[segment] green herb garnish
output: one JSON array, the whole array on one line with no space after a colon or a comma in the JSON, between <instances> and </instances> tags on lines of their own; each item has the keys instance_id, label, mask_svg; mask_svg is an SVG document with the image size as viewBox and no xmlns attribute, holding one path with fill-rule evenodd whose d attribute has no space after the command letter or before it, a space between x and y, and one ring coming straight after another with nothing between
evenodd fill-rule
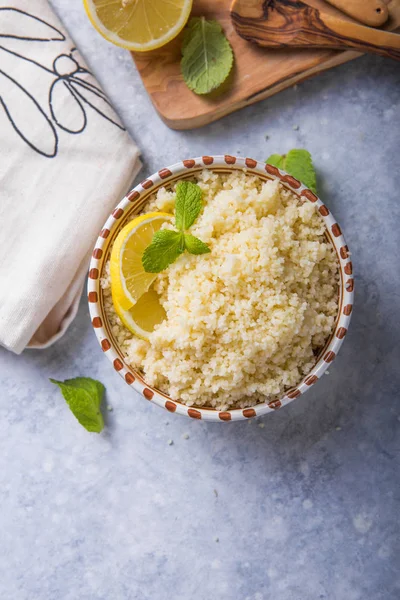
<instances>
[{"instance_id":1,"label":"green herb garnish","mask_svg":"<svg viewBox=\"0 0 400 600\"><path fill-rule=\"evenodd\" d=\"M221 85L229 75L233 64L233 51L218 22L214 21L208 21L203 17L195 17L190 20L186 29L182 49L181 69L185 83L191 90L198 94L207 94Z\"/></svg>"},{"instance_id":2,"label":"green herb garnish","mask_svg":"<svg viewBox=\"0 0 400 600\"><path fill-rule=\"evenodd\" d=\"M99 433L104 429L104 422L103 417L100 411L100 406L105 388L103 384L90 378L82 377L77 378L65 380L64 382L51 379L49 380L59 387L69 407L76 418L82 426L89 431Z\"/></svg>"},{"instance_id":3,"label":"green herb garnish","mask_svg":"<svg viewBox=\"0 0 400 600\"><path fill-rule=\"evenodd\" d=\"M267 163L277 167L278 168L284 170L285 161L286 155L273 154L271 155L270 155L266 162Z\"/></svg>"},{"instance_id":4,"label":"green herb garnish","mask_svg":"<svg viewBox=\"0 0 400 600\"><path fill-rule=\"evenodd\" d=\"M175 215L175 225L179 231L161 230L155 233L151 243L145 250L142 257L142 262L144 270L149 273L158 273L164 270L171 264L186 250L192 254L203 254L211 252L209 246L191 234L184 233L194 222L200 213L202 208L202 190L198 185L186 181L177 183L176 190Z\"/></svg>"},{"instance_id":5,"label":"green herb garnish","mask_svg":"<svg viewBox=\"0 0 400 600\"><path fill-rule=\"evenodd\" d=\"M185 234L184 238L185 242L185 246L188 252L192 254L199 255L211 252L208 245L203 242L199 239L194 236L189 234Z\"/></svg>"},{"instance_id":6,"label":"green herb garnish","mask_svg":"<svg viewBox=\"0 0 400 600\"><path fill-rule=\"evenodd\" d=\"M167 230L161 230L154 234L151 244L146 248L142 258L142 263L145 271L149 273L158 273L165 269L170 264L174 262L178 256L184 252L185 248L184 236L183 232Z\"/></svg>"},{"instance_id":7,"label":"green herb garnish","mask_svg":"<svg viewBox=\"0 0 400 600\"><path fill-rule=\"evenodd\" d=\"M186 181L178 182L176 189L175 214L175 223L178 230L185 231L191 227L201 211L202 207L202 190L198 185Z\"/></svg>"},{"instance_id":8,"label":"green herb garnish","mask_svg":"<svg viewBox=\"0 0 400 600\"><path fill-rule=\"evenodd\" d=\"M316 181L316 174L310 153L304 149L292 149L285 155L273 154L268 158L266 162L276 167L285 171L300 181L315 193L317 192Z\"/></svg>"}]
</instances>

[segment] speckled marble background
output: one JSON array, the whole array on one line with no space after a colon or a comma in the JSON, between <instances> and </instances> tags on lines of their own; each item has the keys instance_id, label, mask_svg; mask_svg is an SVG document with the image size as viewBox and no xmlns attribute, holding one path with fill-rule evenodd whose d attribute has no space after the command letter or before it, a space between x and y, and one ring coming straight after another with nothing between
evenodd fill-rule
<instances>
[{"instance_id":1,"label":"speckled marble background","mask_svg":"<svg viewBox=\"0 0 400 600\"><path fill-rule=\"evenodd\" d=\"M366 56L202 129L188 132L172 132L157 118L128 54L102 40L87 22L80 1L54 0L54 5L143 152L144 175L179 159L204 153L242 153L258 159L299 146L311 150L318 169L321 194L342 225L352 251L356 274L356 308L348 337L329 375L304 397L259 422L213 425L172 416L138 397L120 379L100 351L91 328L85 299L74 324L60 342L46 351L28 351L18 358L0 349L0 599L5 600L165 600L178 599L265 600L397 600L400 596L399 557L399 377L400 147L400 67L393 61ZM48 377L65 378L78 375L97 377L107 386L107 402L114 410L107 413L107 428L102 435L89 434L78 425Z\"/></svg>"}]
</instances>

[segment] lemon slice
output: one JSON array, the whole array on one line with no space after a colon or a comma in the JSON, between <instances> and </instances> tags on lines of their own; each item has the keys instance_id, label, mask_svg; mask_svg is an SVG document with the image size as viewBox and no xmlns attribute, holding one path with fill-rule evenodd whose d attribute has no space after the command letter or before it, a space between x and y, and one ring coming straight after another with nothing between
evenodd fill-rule
<instances>
[{"instance_id":1,"label":"lemon slice","mask_svg":"<svg viewBox=\"0 0 400 600\"><path fill-rule=\"evenodd\" d=\"M173 215L161 212L145 213L137 217L130 222L121 230L116 239L112 249L110 260L111 289L114 304L124 311L129 311L149 289L158 274L145 272L142 263L142 257L145 249L151 243L154 233L159 230L165 221L172 221Z\"/></svg>"},{"instance_id":2,"label":"lemon slice","mask_svg":"<svg viewBox=\"0 0 400 600\"><path fill-rule=\"evenodd\" d=\"M136 304L128 310L124 310L119 306L117 301L113 298L114 307L123 324L133 333L137 336L148 341L150 333L154 330L155 326L163 321L166 317L165 311L160 302L159 296L153 288L142 295Z\"/></svg>"},{"instance_id":3,"label":"lemon slice","mask_svg":"<svg viewBox=\"0 0 400 600\"><path fill-rule=\"evenodd\" d=\"M193 0L84 0L84 6L90 20L98 32L109 41L117 45L132 51L149 51L160 47L172 40L182 29L188 20Z\"/></svg>"}]
</instances>

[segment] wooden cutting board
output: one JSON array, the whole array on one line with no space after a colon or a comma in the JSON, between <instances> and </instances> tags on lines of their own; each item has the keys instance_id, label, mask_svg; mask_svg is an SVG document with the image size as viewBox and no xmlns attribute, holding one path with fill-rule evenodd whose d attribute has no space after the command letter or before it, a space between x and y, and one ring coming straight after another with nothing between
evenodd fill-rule
<instances>
[{"instance_id":1,"label":"wooden cutting board","mask_svg":"<svg viewBox=\"0 0 400 600\"><path fill-rule=\"evenodd\" d=\"M235 62L231 75L219 90L207 96L199 96L190 91L183 81L180 70L182 34L163 48L146 54L132 53L145 87L159 115L170 128L183 130L203 126L239 109L268 97L296 83L330 68L361 56L359 52L348 51L281 49L263 49L246 41L236 34L231 21L229 11L231 0L194 0L193 16L204 16L209 19L216 19L222 26L234 50ZM400 27L400 0L385 0L388 5L390 17L384 28L390 30ZM342 18L351 19L322 0L303 0L313 5Z\"/></svg>"}]
</instances>

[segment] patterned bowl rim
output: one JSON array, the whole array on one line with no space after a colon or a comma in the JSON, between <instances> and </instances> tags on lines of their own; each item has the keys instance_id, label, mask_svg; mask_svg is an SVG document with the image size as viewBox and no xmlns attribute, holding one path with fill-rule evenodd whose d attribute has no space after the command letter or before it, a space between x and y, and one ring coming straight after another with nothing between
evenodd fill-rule
<instances>
[{"instance_id":1,"label":"patterned bowl rim","mask_svg":"<svg viewBox=\"0 0 400 600\"><path fill-rule=\"evenodd\" d=\"M244 420L269 413L288 404L306 392L323 374L335 358L348 329L354 301L354 284L352 264L349 250L339 225L326 205L310 190L293 177L274 166L248 158L228 155L204 156L180 161L153 174L127 193L108 218L97 239L90 263L87 288L90 316L96 336L103 351L125 382L146 399L170 412L208 421L221 422ZM147 384L142 376L125 363L124 356L113 335L104 311L103 298L100 282L110 246L117 232L133 214L139 212L151 194L179 179L187 178L204 169L208 169L220 173L227 173L237 169L258 176L263 180L278 180L300 198L314 203L323 219L326 227L326 233L335 249L340 267L339 308L335 328L320 354L313 368L295 388L289 390L278 400L262 403L243 409L236 409L221 411L209 408L190 407L172 398Z\"/></svg>"}]
</instances>

